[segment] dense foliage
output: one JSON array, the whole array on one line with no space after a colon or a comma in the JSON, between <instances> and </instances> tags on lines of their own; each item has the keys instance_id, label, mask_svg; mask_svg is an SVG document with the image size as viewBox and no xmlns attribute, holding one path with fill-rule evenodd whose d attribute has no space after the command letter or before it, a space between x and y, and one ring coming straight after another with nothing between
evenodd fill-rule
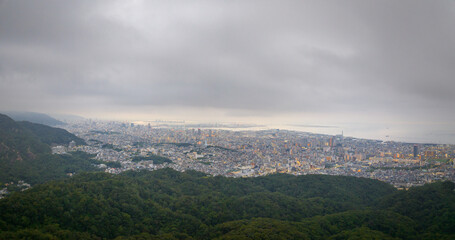
<instances>
[{"instance_id":1,"label":"dense foliage","mask_svg":"<svg viewBox=\"0 0 455 240\"><path fill-rule=\"evenodd\" d=\"M103 144L101 147L105 149L111 149L119 152L123 150L122 149L114 146L115 145L111 144L105 143L107 144Z\"/></svg>"},{"instance_id":2,"label":"dense foliage","mask_svg":"<svg viewBox=\"0 0 455 240\"><path fill-rule=\"evenodd\" d=\"M408 191L400 191L395 194L388 196L381 201L380 207L388 210L393 211L416 220L418 230L425 231L435 234L455 234L455 183L447 181L445 182L438 182L430 185L426 185L416 188L412 188Z\"/></svg>"},{"instance_id":3,"label":"dense foliage","mask_svg":"<svg viewBox=\"0 0 455 240\"><path fill-rule=\"evenodd\" d=\"M92 160L84 153L78 153L63 155L52 155L49 144L67 144L73 140L83 144L83 140L69 133L65 130L27 122L16 122L7 116L0 114L0 182L4 183L13 181L15 182L22 180L30 184L43 183L47 181L66 177L68 173L74 173L84 171L93 171L98 169L92 164Z\"/></svg>"},{"instance_id":4,"label":"dense foliage","mask_svg":"<svg viewBox=\"0 0 455 240\"><path fill-rule=\"evenodd\" d=\"M275 175L253 178L236 178L214 177L192 171L181 173L168 168L151 172L128 172L118 175L102 173L84 173L62 181L50 182L20 193L16 193L0 201L0 239L30 238L57 239L183 239L191 238L198 239L453 239L455 233L454 220L454 198L453 183L448 182L431 184L406 191L398 191L389 185L375 180L349 177L309 175L305 176ZM424 214L425 211L433 211L433 205L437 210L432 214Z\"/></svg>"},{"instance_id":5,"label":"dense foliage","mask_svg":"<svg viewBox=\"0 0 455 240\"><path fill-rule=\"evenodd\" d=\"M68 145L71 141L75 141L76 145L84 145L86 144L84 140L74 135L63 129L51 127L44 125L35 123L25 122L17 122L20 126L29 130L36 136L38 137L40 141L49 145L53 144L62 145Z\"/></svg>"},{"instance_id":6,"label":"dense foliage","mask_svg":"<svg viewBox=\"0 0 455 240\"><path fill-rule=\"evenodd\" d=\"M165 157L158 155L149 153L147 156L136 156L132 158L133 163L134 162L149 161L153 161L154 164L162 164L167 162L168 163L172 163L172 160L166 157Z\"/></svg>"},{"instance_id":7,"label":"dense foliage","mask_svg":"<svg viewBox=\"0 0 455 240\"><path fill-rule=\"evenodd\" d=\"M69 174L88 171L98 171L99 169L92 164L96 162L95 161L87 157L85 153L81 152L65 154L66 155L38 154L33 160L27 161L20 161L3 165L3 162L0 162L2 165L2 171L0 171L0 182L8 182L12 181L15 182L22 180L33 185L35 184L42 183L52 180L64 178Z\"/></svg>"}]
</instances>

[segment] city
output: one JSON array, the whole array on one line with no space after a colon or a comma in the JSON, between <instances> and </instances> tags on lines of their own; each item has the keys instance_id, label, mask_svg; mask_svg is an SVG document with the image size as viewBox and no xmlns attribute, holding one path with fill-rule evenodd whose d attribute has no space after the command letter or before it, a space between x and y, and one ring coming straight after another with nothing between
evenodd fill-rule
<instances>
[{"instance_id":1,"label":"city","mask_svg":"<svg viewBox=\"0 0 455 240\"><path fill-rule=\"evenodd\" d=\"M113 239L117 240L158 239L265 239L275 240L288 239L419 239L432 240L455 239L455 0L313 1L127 1L42 1L0 0L0 239Z\"/></svg>"},{"instance_id":2,"label":"city","mask_svg":"<svg viewBox=\"0 0 455 240\"><path fill-rule=\"evenodd\" d=\"M255 131L251 130L233 130L202 128L177 124L167 126L124 122L83 120L63 126L67 130L84 139L89 144L85 146L76 146L74 142L66 146L53 146L53 152L62 154L68 151L82 151L93 155L96 159L108 163L97 165L110 173L118 173L129 170L172 168L179 171L194 170L213 175L219 175L231 177L251 177L279 173L286 173L296 175L319 174L353 176L376 179L387 182L400 189L441 180L455 181L455 170L454 165L455 145L419 144L360 139L338 135L334 136L276 129Z\"/></svg>"}]
</instances>

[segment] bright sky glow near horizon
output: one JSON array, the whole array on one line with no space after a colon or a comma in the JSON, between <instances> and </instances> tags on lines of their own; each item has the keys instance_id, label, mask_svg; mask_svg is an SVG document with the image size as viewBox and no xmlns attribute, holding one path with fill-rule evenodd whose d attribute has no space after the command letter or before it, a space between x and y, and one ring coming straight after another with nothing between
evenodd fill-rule
<instances>
[{"instance_id":1,"label":"bright sky glow near horizon","mask_svg":"<svg viewBox=\"0 0 455 240\"><path fill-rule=\"evenodd\" d=\"M455 143L455 1L448 0L428 1L421 0L385 1L359 0L337 1L318 0L310 1L162 1L118 0L114 1L0 0L0 110L29 111L47 113L68 113L90 118L139 121L161 119L203 122L229 122L248 123L338 135L342 131L348 136L377 139L416 142Z\"/></svg>"}]
</instances>

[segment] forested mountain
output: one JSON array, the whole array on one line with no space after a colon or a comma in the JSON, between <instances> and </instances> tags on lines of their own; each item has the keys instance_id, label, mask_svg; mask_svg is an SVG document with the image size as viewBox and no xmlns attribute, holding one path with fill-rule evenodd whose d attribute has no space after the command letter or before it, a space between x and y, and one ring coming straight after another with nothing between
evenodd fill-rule
<instances>
[{"instance_id":1,"label":"forested mountain","mask_svg":"<svg viewBox=\"0 0 455 240\"><path fill-rule=\"evenodd\" d=\"M74 141L78 145L84 145L86 144L84 140L74 135L63 129L58 128L50 127L46 125L40 124L25 121L17 122L20 126L29 130L36 136L38 137L40 141L49 145L55 144L60 145L68 145L69 142Z\"/></svg>"},{"instance_id":2,"label":"forested mountain","mask_svg":"<svg viewBox=\"0 0 455 240\"><path fill-rule=\"evenodd\" d=\"M416 188L412 188L408 191L400 191L386 197L380 202L380 208L393 211L416 220L416 226L418 230L422 231L426 229L432 231L430 232L445 234L455 234L455 183L447 181L426 185Z\"/></svg>"},{"instance_id":3,"label":"forested mountain","mask_svg":"<svg viewBox=\"0 0 455 240\"><path fill-rule=\"evenodd\" d=\"M48 115L42 113L28 112L24 112L9 111L5 112L2 112L7 115L11 118L16 121L25 121L51 126L63 125L67 124L54 118Z\"/></svg>"},{"instance_id":4,"label":"forested mountain","mask_svg":"<svg viewBox=\"0 0 455 240\"><path fill-rule=\"evenodd\" d=\"M0 114L0 158L6 160L17 161L21 161L25 158L26 159L32 159L36 157L36 154L46 153L50 153L50 150L49 146L41 142L37 136L27 129L24 128L18 124L13 120L7 116Z\"/></svg>"},{"instance_id":5,"label":"forested mountain","mask_svg":"<svg viewBox=\"0 0 455 240\"><path fill-rule=\"evenodd\" d=\"M38 124L26 122L16 122L7 116L0 114L0 182L6 182L22 180L31 184L41 183L58 178L65 177L67 173L72 173L82 171L97 170L91 163L92 160L83 153L75 153L71 155L51 155L50 144L62 144L66 145L73 140L80 144L84 144L83 140L64 130Z\"/></svg>"},{"instance_id":6,"label":"forested mountain","mask_svg":"<svg viewBox=\"0 0 455 240\"><path fill-rule=\"evenodd\" d=\"M414 188L408 191L397 191L392 186L375 180L334 176L293 176L281 174L254 178L236 178L214 177L192 171L181 173L168 168L156 171L128 172L117 175L102 173L84 173L65 180L51 182L37 186L24 192L16 193L0 201L0 239L34 238L53 239L260 239L455 239L454 212L454 184L449 182L437 183ZM434 214L424 214L435 209Z\"/></svg>"}]
</instances>

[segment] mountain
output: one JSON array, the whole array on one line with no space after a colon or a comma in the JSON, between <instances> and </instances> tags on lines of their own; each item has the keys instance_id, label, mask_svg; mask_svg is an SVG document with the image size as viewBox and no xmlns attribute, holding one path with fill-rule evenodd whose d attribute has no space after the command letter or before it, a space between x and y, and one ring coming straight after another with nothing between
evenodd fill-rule
<instances>
[{"instance_id":1,"label":"mountain","mask_svg":"<svg viewBox=\"0 0 455 240\"><path fill-rule=\"evenodd\" d=\"M51 117L48 115L42 113L28 112L23 112L9 111L3 113L7 115L16 121L26 121L34 123L42 124L46 125L51 126L65 125L66 123L63 122Z\"/></svg>"},{"instance_id":2,"label":"mountain","mask_svg":"<svg viewBox=\"0 0 455 240\"><path fill-rule=\"evenodd\" d=\"M428 229L431 233L438 234L455 234L455 183L447 181L445 182L438 182L433 184L429 184L416 188L412 188L408 191L403 191L397 192L383 199L379 205L381 208L396 212L400 214L416 220L418 230L423 230Z\"/></svg>"},{"instance_id":3,"label":"mountain","mask_svg":"<svg viewBox=\"0 0 455 240\"><path fill-rule=\"evenodd\" d=\"M6 159L12 161L23 161L23 159L33 159L37 156L35 154L50 153L50 149L48 145L41 142L39 138L29 130L21 126L13 120L6 115L0 114L0 159Z\"/></svg>"},{"instance_id":4,"label":"mountain","mask_svg":"<svg viewBox=\"0 0 455 240\"><path fill-rule=\"evenodd\" d=\"M60 145L68 145L68 142L75 141L77 145L86 145L84 140L74 135L63 129L58 128L50 127L46 125L28 122L26 120L21 122L17 122L20 126L31 131L34 135L38 137L40 141L49 145L55 144Z\"/></svg>"},{"instance_id":5,"label":"mountain","mask_svg":"<svg viewBox=\"0 0 455 240\"><path fill-rule=\"evenodd\" d=\"M181 173L168 168L154 171L127 172L117 175L102 173L83 173L68 179L46 183L23 192L18 192L0 201L0 239L38 238L59 239L331 239L453 239L455 231L452 225L454 209L450 207L455 193L452 189L453 183L437 183L414 188L407 192L395 190L392 186L376 180L346 177L324 176L293 176L281 174L255 178L237 178L215 177L192 171ZM428 218L430 222L421 225L421 212L432 211L432 206L443 208ZM437 197L420 197L429 192L437 193ZM408 210L399 208L407 205L417 214L409 214ZM416 200L420 207L412 204Z\"/></svg>"},{"instance_id":6,"label":"mountain","mask_svg":"<svg viewBox=\"0 0 455 240\"><path fill-rule=\"evenodd\" d=\"M57 155L51 154L50 144L62 144L66 145L73 140L80 144L84 144L83 140L64 130L38 124L26 122L16 122L6 115L0 114L0 183L22 180L31 184L42 183L48 181L65 177L67 173L72 173L82 171L92 171L97 169L92 164L93 160L86 154L82 153L74 153L71 155Z\"/></svg>"}]
</instances>

